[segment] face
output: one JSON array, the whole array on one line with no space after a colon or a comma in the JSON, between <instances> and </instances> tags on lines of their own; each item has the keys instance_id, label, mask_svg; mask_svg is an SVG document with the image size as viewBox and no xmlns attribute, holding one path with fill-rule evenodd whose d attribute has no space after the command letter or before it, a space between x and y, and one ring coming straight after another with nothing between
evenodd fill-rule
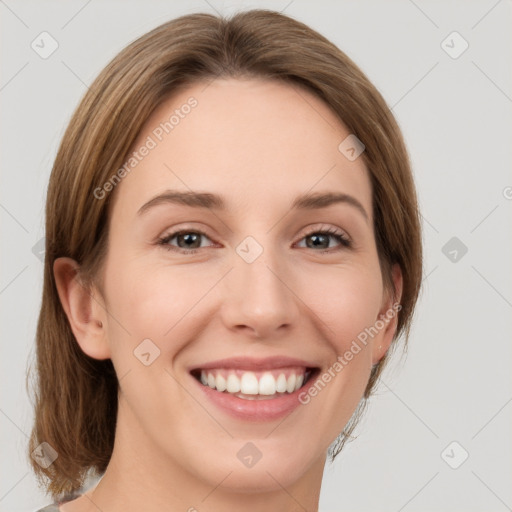
<instances>
[{"instance_id":1,"label":"face","mask_svg":"<svg viewBox=\"0 0 512 512\"><path fill-rule=\"evenodd\" d=\"M161 469L173 466L213 487L231 471L223 486L240 490L287 487L322 469L328 447L345 426L364 392L372 366L385 352L392 338L391 323L380 320L391 305L383 285L373 230L372 189L362 157L350 162L337 148L350 133L323 102L306 91L272 81L227 79L190 86L161 105L148 121L133 148L139 151L140 160L116 187L110 216L108 253L103 271L103 300L108 314L103 318L104 340L120 381L118 436L115 441ZM337 195L338 201L306 200L326 194ZM381 328L372 336L361 335L379 321ZM189 194L188 199L178 199L180 192ZM198 199L193 193L209 194Z\"/></svg>"}]
</instances>

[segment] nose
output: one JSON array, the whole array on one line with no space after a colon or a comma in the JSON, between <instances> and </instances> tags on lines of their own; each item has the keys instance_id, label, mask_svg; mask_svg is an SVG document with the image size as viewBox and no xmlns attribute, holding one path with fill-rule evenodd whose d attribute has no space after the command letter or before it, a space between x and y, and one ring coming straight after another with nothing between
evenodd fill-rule
<instances>
[{"instance_id":1,"label":"nose","mask_svg":"<svg viewBox=\"0 0 512 512\"><path fill-rule=\"evenodd\" d=\"M279 334L287 332L295 325L299 316L298 298L293 291L293 281L292 272L284 266L284 262L278 262L276 258L268 258L265 252L250 264L235 254L234 267L226 277L223 290L221 313L223 323L230 330L244 332L254 338L274 338Z\"/></svg>"}]
</instances>

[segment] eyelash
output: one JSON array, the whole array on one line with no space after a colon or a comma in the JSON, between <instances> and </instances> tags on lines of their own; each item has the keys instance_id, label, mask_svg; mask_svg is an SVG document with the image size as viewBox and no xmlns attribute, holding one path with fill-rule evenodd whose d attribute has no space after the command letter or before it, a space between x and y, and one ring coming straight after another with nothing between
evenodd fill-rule
<instances>
[{"instance_id":1,"label":"eyelash","mask_svg":"<svg viewBox=\"0 0 512 512\"><path fill-rule=\"evenodd\" d=\"M325 228L327 229L313 230L305 234L300 240L300 241L314 234L327 235L337 239L341 246L342 247L319 250L314 252L327 253L336 252L345 248L352 248L352 243L346 235L333 228ZM170 245L168 242L177 236L183 234L188 234L192 233L204 236L209 239L210 239L203 231L188 229L183 229L174 232L161 238L159 238L157 243L165 249L183 254L193 254L204 248L184 249Z\"/></svg>"}]
</instances>

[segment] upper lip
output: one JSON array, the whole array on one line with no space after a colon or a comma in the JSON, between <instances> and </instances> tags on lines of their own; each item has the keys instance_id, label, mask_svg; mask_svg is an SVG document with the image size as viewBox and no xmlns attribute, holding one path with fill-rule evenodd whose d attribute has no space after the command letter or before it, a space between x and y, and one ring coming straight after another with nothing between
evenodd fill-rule
<instances>
[{"instance_id":1,"label":"upper lip","mask_svg":"<svg viewBox=\"0 0 512 512\"><path fill-rule=\"evenodd\" d=\"M299 367L314 368L318 367L314 363L299 359L286 356L277 356L262 358L256 358L243 356L221 359L194 366L189 368L190 371L202 369L216 369L220 368L248 370L261 370L291 367Z\"/></svg>"}]
</instances>

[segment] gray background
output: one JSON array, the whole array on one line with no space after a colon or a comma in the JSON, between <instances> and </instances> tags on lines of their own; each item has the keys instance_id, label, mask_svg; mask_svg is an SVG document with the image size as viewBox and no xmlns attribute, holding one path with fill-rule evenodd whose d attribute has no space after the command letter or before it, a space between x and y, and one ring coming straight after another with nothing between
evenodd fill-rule
<instances>
[{"instance_id":1,"label":"gray background","mask_svg":"<svg viewBox=\"0 0 512 512\"><path fill-rule=\"evenodd\" d=\"M44 235L44 201L47 182L57 147L76 104L101 68L130 41L163 22L183 14L197 11L229 13L242 8L265 7L284 11L324 34L355 60L383 94L402 127L412 159L424 221L425 263L424 287L411 336L409 355L389 368L353 443L349 443L332 467L327 464L320 502L320 511L512 511L512 461L511 310L512 306L511 237L512 182L511 169L512 82L511 1L302 1L225 2L210 0L184 2L156 1L0 1L2 63L0 81L2 160L0 198L1 248L0 307L2 335L0 424L1 430L0 511L33 511L51 501L37 487L24 453L33 417L24 382L27 364L32 359L42 280L42 262L33 248ZM42 31L48 31L60 46L45 60L30 47ZM447 54L460 51L463 42L450 34L456 30L470 45L457 59ZM456 470L451 467L460 464L466 451L470 456Z\"/></svg>"}]
</instances>

